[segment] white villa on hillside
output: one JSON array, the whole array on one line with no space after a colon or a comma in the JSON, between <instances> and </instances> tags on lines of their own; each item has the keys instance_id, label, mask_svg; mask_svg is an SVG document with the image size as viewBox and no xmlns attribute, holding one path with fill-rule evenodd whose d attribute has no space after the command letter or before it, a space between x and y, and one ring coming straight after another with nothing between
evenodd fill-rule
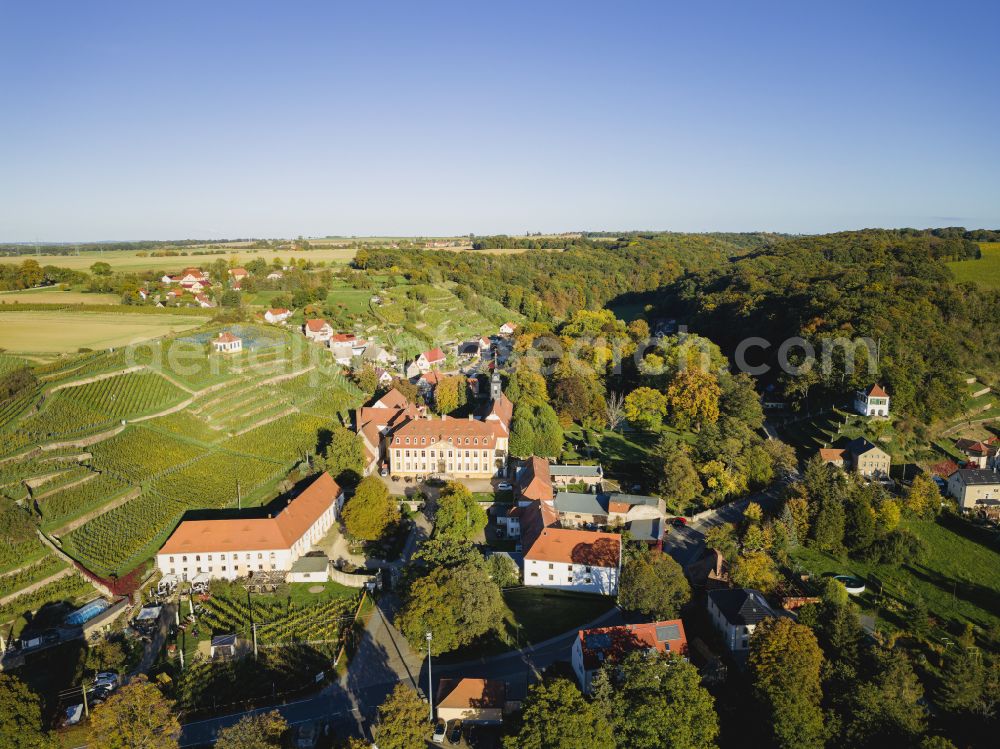
<instances>
[{"instance_id":1,"label":"white villa on hillside","mask_svg":"<svg viewBox=\"0 0 1000 749\"><path fill-rule=\"evenodd\" d=\"M266 311L264 315L265 321L272 324L283 324L291 315L291 311L285 308L271 308Z\"/></svg>"},{"instance_id":2,"label":"white villa on hillside","mask_svg":"<svg viewBox=\"0 0 1000 749\"><path fill-rule=\"evenodd\" d=\"M186 581L201 575L213 579L232 580L260 572L289 572L294 563L325 535L336 520L343 498L341 489L328 473L323 473L274 517L256 518L182 521L157 554L157 567L164 576L171 575Z\"/></svg>"},{"instance_id":3,"label":"white villa on hillside","mask_svg":"<svg viewBox=\"0 0 1000 749\"><path fill-rule=\"evenodd\" d=\"M212 343L215 351L219 353L236 353L242 351L242 339L227 331L219 334L217 338L213 339Z\"/></svg>"},{"instance_id":4,"label":"white villa on hillside","mask_svg":"<svg viewBox=\"0 0 1000 749\"><path fill-rule=\"evenodd\" d=\"M879 384L873 384L867 391L856 391L854 405L855 409L859 414L870 417L879 417L886 418L889 416L890 398L884 389Z\"/></svg>"},{"instance_id":5,"label":"white villa on hillside","mask_svg":"<svg viewBox=\"0 0 1000 749\"><path fill-rule=\"evenodd\" d=\"M313 342L326 343L333 337L334 332L332 327L323 319L314 319L306 321L303 327L304 336Z\"/></svg>"}]
</instances>

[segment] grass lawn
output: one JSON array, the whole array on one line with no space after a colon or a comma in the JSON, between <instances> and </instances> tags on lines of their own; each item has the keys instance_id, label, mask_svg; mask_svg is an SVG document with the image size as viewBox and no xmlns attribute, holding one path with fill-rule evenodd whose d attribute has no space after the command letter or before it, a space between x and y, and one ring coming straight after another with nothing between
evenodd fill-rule
<instances>
[{"instance_id":1,"label":"grass lawn","mask_svg":"<svg viewBox=\"0 0 1000 749\"><path fill-rule=\"evenodd\" d=\"M31 304L75 304L116 305L121 303L121 296L113 294L94 293L71 290L64 290L53 286L43 288L6 292L0 292L0 304L26 303Z\"/></svg>"},{"instance_id":2,"label":"grass lawn","mask_svg":"<svg viewBox=\"0 0 1000 749\"><path fill-rule=\"evenodd\" d=\"M1000 289L1000 243L980 243L982 257L977 260L964 260L946 264L958 281L975 283L985 288Z\"/></svg>"},{"instance_id":3,"label":"grass lawn","mask_svg":"<svg viewBox=\"0 0 1000 749\"><path fill-rule=\"evenodd\" d=\"M110 313L93 313L73 311L38 311L6 312L0 311L0 348L15 352L69 353L82 348L101 349L121 346L199 327L206 322L204 316L198 316Z\"/></svg>"},{"instance_id":4,"label":"grass lawn","mask_svg":"<svg viewBox=\"0 0 1000 749\"><path fill-rule=\"evenodd\" d=\"M583 430L578 424L565 431L565 441L563 459L571 461L577 460L594 461L598 462L604 467L606 474L613 478L640 478L641 466L647 459L651 450L662 436L666 435L691 443L696 439L696 435L677 431L669 427L664 427L654 432L633 431L624 433L607 430Z\"/></svg>"},{"instance_id":5,"label":"grass lawn","mask_svg":"<svg viewBox=\"0 0 1000 749\"><path fill-rule=\"evenodd\" d=\"M867 579L873 573L884 583L888 600L879 608L880 626L888 622L894 629L903 627L900 617L909 603L918 595L925 599L932 614L942 622L954 622L956 631L967 620L984 629L1000 622L1000 554L992 534L953 515L944 515L937 521L905 521L902 526L918 535L927 545L926 559L921 563L905 563L898 568L852 560L841 561L825 553L801 547L792 550L791 556L801 566L814 575L850 573ZM875 606L875 592L869 588L860 598L861 605L870 612Z\"/></svg>"},{"instance_id":6,"label":"grass lawn","mask_svg":"<svg viewBox=\"0 0 1000 749\"><path fill-rule=\"evenodd\" d=\"M331 581L326 583L292 583L288 585L288 596L294 606L308 606L338 598L349 599L357 597L360 590ZM317 593L311 593L310 589L320 584L324 589Z\"/></svg>"}]
</instances>

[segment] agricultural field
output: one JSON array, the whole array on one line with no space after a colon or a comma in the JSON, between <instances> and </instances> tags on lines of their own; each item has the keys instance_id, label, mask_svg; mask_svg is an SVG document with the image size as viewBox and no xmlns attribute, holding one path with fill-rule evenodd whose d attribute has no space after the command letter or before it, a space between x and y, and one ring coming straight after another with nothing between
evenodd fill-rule
<instances>
[{"instance_id":1,"label":"agricultural field","mask_svg":"<svg viewBox=\"0 0 1000 749\"><path fill-rule=\"evenodd\" d=\"M136 485L169 469L200 457L206 452L204 447L190 441L179 439L141 425L130 427L112 438L99 442L92 447L93 456L89 462L96 470L113 475L122 482Z\"/></svg>"},{"instance_id":2,"label":"agricultural field","mask_svg":"<svg viewBox=\"0 0 1000 749\"><path fill-rule=\"evenodd\" d=\"M260 487L286 473L287 468L283 463L246 456L239 456L224 452L216 452L204 456L156 479L152 485L152 490L162 496L169 497L190 509L207 508L217 509L237 504L238 493L246 500Z\"/></svg>"},{"instance_id":3,"label":"agricultural field","mask_svg":"<svg viewBox=\"0 0 1000 749\"><path fill-rule=\"evenodd\" d=\"M68 567L62 560L51 554L36 562L24 565L16 571L0 576L0 600L14 593L51 576Z\"/></svg>"},{"instance_id":4,"label":"agricultural field","mask_svg":"<svg viewBox=\"0 0 1000 749\"><path fill-rule=\"evenodd\" d=\"M205 316L111 313L68 310L0 311L0 347L10 352L49 353L62 353L75 352L82 348L103 349L123 346L191 329L204 324Z\"/></svg>"},{"instance_id":5,"label":"agricultural field","mask_svg":"<svg viewBox=\"0 0 1000 749\"><path fill-rule=\"evenodd\" d=\"M286 264L291 260L305 259L317 263L321 262L340 265L346 264L352 260L356 251L346 247L325 247L304 251L264 249L255 250L234 244L229 252L210 254L194 254L189 250L175 256L161 257L139 256L137 251L119 250L101 252L89 251L77 255L31 256L43 265L51 265L89 272L90 266L99 261L109 263L114 271L142 273L148 270L177 272L188 266L206 266L218 259L234 259L240 264L256 258L263 258L269 263L277 256ZM13 258L6 258L2 261L19 264L29 256Z\"/></svg>"},{"instance_id":6,"label":"agricultural field","mask_svg":"<svg viewBox=\"0 0 1000 749\"><path fill-rule=\"evenodd\" d=\"M93 477L79 484L35 500L36 505L42 517L42 528L47 531L70 521L106 504L130 489L129 485L109 475L91 474Z\"/></svg>"},{"instance_id":7,"label":"agricultural field","mask_svg":"<svg viewBox=\"0 0 1000 749\"><path fill-rule=\"evenodd\" d=\"M96 596L95 589L78 574L74 574L63 577L44 586L33 592L21 595L9 602L0 606L0 622L4 623L14 621L14 626L4 632L10 637L18 637L30 617L30 613L44 605L63 601L72 607Z\"/></svg>"},{"instance_id":8,"label":"agricultural field","mask_svg":"<svg viewBox=\"0 0 1000 749\"><path fill-rule=\"evenodd\" d=\"M948 268L952 271L956 279L961 282L971 282L986 288L1000 289L1000 243L980 243L982 257L977 260L964 260L947 263Z\"/></svg>"},{"instance_id":9,"label":"agricultural field","mask_svg":"<svg viewBox=\"0 0 1000 749\"><path fill-rule=\"evenodd\" d=\"M120 297L113 294L78 291L55 286L16 291L0 292L0 305L17 303L24 304L62 304L85 305L117 305L121 303Z\"/></svg>"}]
</instances>

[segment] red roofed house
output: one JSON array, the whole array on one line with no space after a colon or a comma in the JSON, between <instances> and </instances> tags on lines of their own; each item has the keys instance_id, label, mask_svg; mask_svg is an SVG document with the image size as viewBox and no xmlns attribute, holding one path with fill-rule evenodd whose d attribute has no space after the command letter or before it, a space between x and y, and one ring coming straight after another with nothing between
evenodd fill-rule
<instances>
[{"instance_id":1,"label":"red roofed house","mask_svg":"<svg viewBox=\"0 0 1000 749\"><path fill-rule=\"evenodd\" d=\"M426 373L434 367L438 367L443 366L447 357L440 347L436 347L428 351L421 353L414 362L421 373Z\"/></svg>"},{"instance_id":2,"label":"red roofed house","mask_svg":"<svg viewBox=\"0 0 1000 749\"><path fill-rule=\"evenodd\" d=\"M231 269L228 271L232 284L235 288L239 287L243 280L251 274L245 269L241 267Z\"/></svg>"},{"instance_id":3,"label":"red roofed house","mask_svg":"<svg viewBox=\"0 0 1000 749\"><path fill-rule=\"evenodd\" d=\"M855 395L855 409L859 414L870 417L888 418L889 414L889 410L890 398L884 389L878 384L874 384L865 391L857 391Z\"/></svg>"},{"instance_id":4,"label":"red roofed house","mask_svg":"<svg viewBox=\"0 0 1000 749\"><path fill-rule=\"evenodd\" d=\"M955 447L966 456L968 464L966 467L977 467L981 469L994 468L997 463L998 447L994 438L984 441L961 438L955 441Z\"/></svg>"},{"instance_id":5,"label":"red roofed house","mask_svg":"<svg viewBox=\"0 0 1000 749\"><path fill-rule=\"evenodd\" d=\"M546 587L611 595L616 594L620 575L622 546L620 534L572 529L560 527L559 513L552 500L543 500L521 504L519 517L522 549L524 556L524 585Z\"/></svg>"},{"instance_id":6,"label":"red roofed house","mask_svg":"<svg viewBox=\"0 0 1000 749\"><path fill-rule=\"evenodd\" d=\"M334 332L332 327L323 319L313 319L306 321L303 327L303 331L306 337L312 341L316 342L327 343L333 336Z\"/></svg>"},{"instance_id":7,"label":"red roofed house","mask_svg":"<svg viewBox=\"0 0 1000 749\"><path fill-rule=\"evenodd\" d=\"M181 522L157 554L157 566L163 575L175 575L186 581L200 575L206 575L211 578L232 580L258 572L289 571L294 563L325 535L336 520L343 498L341 489L328 473L323 473L274 517L237 519L199 520Z\"/></svg>"},{"instance_id":8,"label":"red roofed house","mask_svg":"<svg viewBox=\"0 0 1000 749\"><path fill-rule=\"evenodd\" d=\"M605 662L619 663L632 652L641 651L649 653L670 654L685 657L687 652L687 642L682 620L676 619L663 621L598 628L580 631L572 646L571 663L580 683L581 690L586 694L590 694L592 677L598 672Z\"/></svg>"},{"instance_id":9,"label":"red roofed house","mask_svg":"<svg viewBox=\"0 0 1000 749\"><path fill-rule=\"evenodd\" d=\"M517 323L509 322L505 322L499 329L499 333L504 336L510 336L514 334L518 327Z\"/></svg>"},{"instance_id":10,"label":"red roofed house","mask_svg":"<svg viewBox=\"0 0 1000 749\"><path fill-rule=\"evenodd\" d=\"M285 308L271 308L266 311L264 315L265 321L272 324L283 324L291 315L291 311Z\"/></svg>"},{"instance_id":11,"label":"red roofed house","mask_svg":"<svg viewBox=\"0 0 1000 749\"><path fill-rule=\"evenodd\" d=\"M214 301L211 298L204 294L198 294L195 296L195 300L201 308L213 308L216 306Z\"/></svg>"},{"instance_id":12,"label":"red roofed house","mask_svg":"<svg viewBox=\"0 0 1000 749\"><path fill-rule=\"evenodd\" d=\"M219 334L217 338L213 339L212 343L215 351L221 353L236 353L242 351L242 339L231 333L226 331Z\"/></svg>"},{"instance_id":13,"label":"red roofed house","mask_svg":"<svg viewBox=\"0 0 1000 749\"><path fill-rule=\"evenodd\" d=\"M420 410L408 402L400 392L394 388L367 406L357 409L355 416L357 433L361 436L366 456L365 474L369 475L378 470L380 464L387 462L388 454L386 444L393 430L409 420L420 417Z\"/></svg>"}]
</instances>

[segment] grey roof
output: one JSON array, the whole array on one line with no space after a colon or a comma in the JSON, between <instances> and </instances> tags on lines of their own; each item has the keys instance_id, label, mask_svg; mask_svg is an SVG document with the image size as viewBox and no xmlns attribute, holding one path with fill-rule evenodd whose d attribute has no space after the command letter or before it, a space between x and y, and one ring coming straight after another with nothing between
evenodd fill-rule
<instances>
[{"instance_id":1,"label":"grey roof","mask_svg":"<svg viewBox=\"0 0 1000 749\"><path fill-rule=\"evenodd\" d=\"M211 647L216 647L235 646L237 637L237 634L224 634L222 635L217 635L212 637L211 642Z\"/></svg>"},{"instance_id":2,"label":"grey roof","mask_svg":"<svg viewBox=\"0 0 1000 749\"><path fill-rule=\"evenodd\" d=\"M558 492L554 500L556 509L561 513L575 513L597 515L607 515L607 509L606 496L585 493L567 492Z\"/></svg>"},{"instance_id":3,"label":"grey roof","mask_svg":"<svg viewBox=\"0 0 1000 749\"><path fill-rule=\"evenodd\" d=\"M712 590L707 593L708 597L720 611L730 624L737 625L755 625L765 618L778 616L759 591L744 588L742 589L722 589Z\"/></svg>"},{"instance_id":4,"label":"grey roof","mask_svg":"<svg viewBox=\"0 0 1000 749\"><path fill-rule=\"evenodd\" d=\"M321 572L326 570L329 565L329 559L324 555L322 556L304 556L295 561L291 568L291 572Z\"/></svg>"},{"instance_id":5,"label":"grey roof","mask_svg":"<svg viewBox=\"0 0 1000 749\"><path fill-rule=\"evenodd\" d=\"M960 469L957 474L962 482L967 485L989 485L1000 484L1000 474L992 470L980 469Z\"/></svg>"},{"instance_id":6,"label":"grey roof","mask_svg":"<svg viewBox=\"0 0 1000 749\"><path fill-rule=\"evenodd\" d=\"M881 449L865 438L860 437L853 440L847 444L846 449L851 453L855 455L862 455L874 449Z\"/></svg>"},{"instance_id":7,"label":"grey roof","mask_svg":"<svg viewBox=\"0 0 1000 749\"><path fill-rule=\"evenodd\" d=\"M613 492L608 495L608 499L613 502L619 502L626 503L630 505L637 505L658 506L660 501L658 497Z\"/></svg>"},{"instance_id":8,"label":"grey roof","mask_svg":"<svg viewBox=\"0 0 1000 749\"><path fill-rule=\"evenodd\" d=\"M600 478L603 474L602 469L600 465L558 465L554 464L550 466L550 476L579 477Z\"/></svg>"},{"instance_id":9,"label":"grey roof","mask_svg":"<svg viewBox=\"0 0 1000 749\"><path fill-rule=\"evenodd\" d=\"M661 536L660 519L640 519L631 521L628 525L628 529L635 540L651 542L659 541Z\"/></svg>"}]
</instances>

